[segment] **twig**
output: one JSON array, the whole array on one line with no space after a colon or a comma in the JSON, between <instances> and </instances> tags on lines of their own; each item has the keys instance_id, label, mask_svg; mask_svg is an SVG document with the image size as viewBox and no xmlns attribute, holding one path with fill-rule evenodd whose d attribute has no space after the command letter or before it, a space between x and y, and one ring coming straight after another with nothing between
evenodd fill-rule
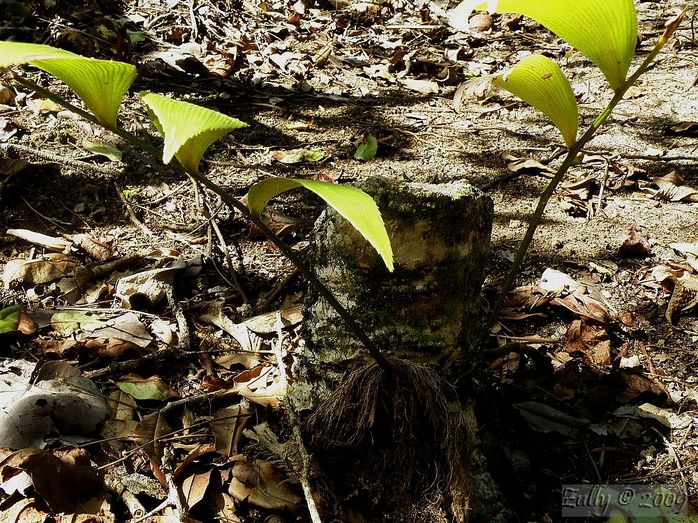
<instances>
[{"instance_id":1,"label":"twig","mask_svg":"<svg viewBox=\"0 0 698 523\"><path fill-rule=\"evenodd\" d=\"M198 26L196 18L195 7L195 0L189 0L189 11L191 23L192 33L192 40L195 40L198 36Z\"/></svg>"},{"instance_id":2,"label":"twig","mask_svg":"<svg viewBox=\"0 0 698 523\"><path fill-rule=\"evenodd\" d=\"M604 173L600 187L598 196L596 214L598 215L602 210L604 191L608 181L609 175L609 162L607 158L603 157L604 167ZM593 203L592 208L593 210Z\"/></svg>"},{"instance_id":3,"label":"twig","mask_svg":"<svg viewBox=\"0 0 698 523\"><path fill-rule=\"evenodd\" d=\"M60 155L40 150L24 145L9 143L4 143L0 145L0 152L15 154L21 158L40 158L61 165L67 165L76 169L94 172L100 174L114 176L122 176L125 170L106 166L96 165L91 163L73 159Z\"/></svg>"},{"instance_id":4,"label":"twig","mask_svg":"<svg viewBox=\"0 0 698 523\"><path fill-rule=\"evenodd\" d=\"M166 296L168 304L174 314L178 328L178 341L176 347L179 351L189 351L191 348L191 339L189 327L185 313L180 303L175 298L173 285L168 285L166 292Z\"/></svg>"},{"instance_id":5,"label":"twig","mask_svg":"<svg viewBox=\"0 0 698 523\"><path fill-rule=\"evenodd\" d=\"M23 196L19 196L22 200L27 206L33 212L41 218L47 221L62 230L63 226L68 226L72 225L72 223L59 220L48 217L41 213L32 206Z\"/></svg>"},{"instance_id":6,"label":"twig","mask_svg":"<svg viewBox=\"0 0 698 523\"><path fill-rule=\"evenodd\" d=\"M299 455L301 459L301 468L299 475L302 489L312 523L322 523L312 492L309 479L310 469L310 456L304 444L300 426L300 421L299 416L291 400L287 399L286 404L288 416L292 426L292 430ZM277 340L271 344L274 351L279 371L280 380L284 384L284 388L288 390L288 381L284 364L282 351L283 343L283 323L281 317L281 313L277 311L276 318Z\"/></svg>"},{"instance_id":7,"label":"twig","mask_svg":"<svg viewBox=\"0 0 698 523\"><path fill-rule=\"evenodd\" d=\"M123 193L123 189L116 183L114 183L118 197L125 207L128 214L131 222L135 225L147 236L152 237L156 237L155 233L148 228L136 215L130 203Z\"/></svg>"},{"instance_id":8,"label":"twig","mask_svg":"<svg viewBox=\"0 0 698 523\"><path fill-rule=\"evenodd\" d=\"M105 368L91 371L84 372L85 376L91 379L102 379L114 375L124 374L133 371L147 363L163 360L173 357L177 357L183 354L174 346L166 346L166 347L149 354L144 355L137 359L113 362Z\"/></svg>"}]
</instances>

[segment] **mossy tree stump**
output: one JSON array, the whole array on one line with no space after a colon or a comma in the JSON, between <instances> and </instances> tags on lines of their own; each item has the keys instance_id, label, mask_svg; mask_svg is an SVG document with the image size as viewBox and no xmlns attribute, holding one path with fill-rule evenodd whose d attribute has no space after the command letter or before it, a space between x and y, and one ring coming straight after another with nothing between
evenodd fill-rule
<instances>
[{"instance_id":1,"label":"mossy tree stump","mask_svg":"<svg viewBox=\"0 0 698 523\"><path fill-rule=\"evenodd\" d=\"M346 220L329 208L321 215L315 226L313 265L317 275L351 313L380 350L403 361L402 377L387 378L389 393L371 404L375 383L381 379L375 368L361 376L362 363L371 359L334 310L323 299L311 293L306 300L306 346L297 354L289 397L297 410L314 410L307 426L323 469L331 471L338 499L351 499L367 508L363 517L394 521L504 521L491 515L501 511L500 494L483 465L484 460L476 448L476 426L472 406L463 406L441 372L454 353L472 351L480 329L479 298L489 246L494 207L490 198L463 181L444 184L406 183L377 178L365 182L362 188L377 200L394 250L395 271L390 273L377 253ZM409 491L428 495L422 482L445 485L430 493L443 501L423 512L424 503L410 496ZM351 430L357 412L367 415L355 426L366 427L376 419L363 440L347 438L332 439L338 434L361 434ZM415 393L410 397L410 375Z\"/></svg>"},{"instance_id":2,"label":"mossy tree stump","mask_svg":"<svg viewBox=\"0 0 698 523\"><path fill-rule=\"evenodd\" d=\"M317 275L351 313L378 347L399 357L421 362L436 362L447 357L458 348L467 350L479 327L479 295L484 276L484 268L489 251L493 207L491 199L465 182L437 184L394 182L379 177L365 182L362 188L375 199L385 222L394 252L395 270L391 274L373 248L347 221L331 209L325 210L316 223L313 265ZM306 303L306 328L310 347L302 353L295 370L300 382L294 389L294 399L300 402L299 407L311 407L335 388L348 364L366 356L341 319L325 300L311 294ZM302 392L304 382L312 387Z\"/></svg>"}]
</instances>

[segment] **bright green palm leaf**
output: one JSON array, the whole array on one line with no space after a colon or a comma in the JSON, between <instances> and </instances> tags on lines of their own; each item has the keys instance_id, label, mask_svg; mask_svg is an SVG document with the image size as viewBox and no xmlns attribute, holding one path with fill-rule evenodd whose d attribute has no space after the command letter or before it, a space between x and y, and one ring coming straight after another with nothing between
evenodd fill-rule
<instances>
[{"instance_id":1,"label":"bright green palm leaf","mask_svg":"<svg viewBox=\"0 0 698 523\"><path fill-rule=\"evenodd\" d=\"M69 86L100 121L108 127L115 127L119 107L126 92L137 76L136 68L132 65L120 62L79 57L80 58L50 58L30 61L33 65L57 77Z\"/></svg>"},{"instance_id":2,"label":"bright green palm leaf","mask_svg":"<svg viewBox=\"0 0 698 523\"><path fill-rule=\"evenodd\" d=\"M164 138L163 162L167 164L176 156L181 165L187 170L193 171L197 170L199 162L205 151L214 141L234 130L246 126L246 123L213 110L205 108L186 102L175 100L159 94L145 92L139 95L147 106L153 122Z\"/></svg>"},{"instance_id":3,"label":"bright green palm leaf","mask_svg":"<svg viewBox=\"0 0 698 523\"><path fill-rule=\"evenodd\" d=\"M0 42L0 66L6 66L29 63L51 74L67 84L84 103L89 110L104 124L110 127L115 127L118 109L124 95L137 76L136 68L132 65L120 62L86 58L64 50L45 45L10 42Z\"/></svg>"},{"instance_id":4,"label":"bright green palm leaf","mask_svg":"<svg viewBox=\"0 0 698 523\"><path fill-rule=\"evenodd\" d=\"M72 58L77 58L80 56L73 53L46 45L8 41L0 41L0 67L6 67L28 63L35 59L63 57Z\"/></svg>"},{"instance_id":5,"label":"bright green palm leaf","mask_svg":"<svg viewBox=\"0 0 698 523\"><path fill-rule=\"evenodd\" d=\"M493 83L509 91L548 116L559 129L568 148L576 141L578 126L578 111L575 98L569 82L559 67L550 59L538 54L534 54L523 59L518 63L507 74L498 76L494 79Z\"/></svg>"},{"instance_id":6,"label":"bright green palm leaf","mask_svg":"<svg viewBox=\"0 0 698 523\"><path fill-rule=\"evenodd\" d=\"M315 193L342 216L349 221L376 250L389 270L393 272L393 254L389 238L379 210L374 200L362 190L352 186L335 184L321 181L281 178L276 177L264 180L252 186L248 194L248 206L252 215L259 215L269 200L277 195L292 189L303 187Z\"/></svg>"},{"instance_id":7,"label":"bright green palm leaf","mask_svg":"<svg viewBox=\"0 0 698 523\"><path fill-rule=\"evenodd\" d=\"M614 90L618 89L624 82L633 56L637 39L637 20L633 0L490 0L486 2L479 0L465 0L450 12L450 21L453 26L464 31L467 27L468 18L473 10L485 9L491 12L504 12L520 14L534 19L584 54L599 67Z\"/></svg>"}]
</instances>

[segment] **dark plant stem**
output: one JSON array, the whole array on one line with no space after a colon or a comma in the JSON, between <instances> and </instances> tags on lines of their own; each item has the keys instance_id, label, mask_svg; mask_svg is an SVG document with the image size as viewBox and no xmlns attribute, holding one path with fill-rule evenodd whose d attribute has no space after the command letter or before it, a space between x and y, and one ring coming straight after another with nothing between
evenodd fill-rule
<instances>
[{"instance_id":1,"label":"dark plant stem","mask_svg":"<svg viewBox=\"0 0 698 523\"><path fill-rule=\"evenodd\" d=\"M668 24L664 33L657 42L652 50L636 70L615 93L611 100L596 118L583 135L573 144L563 162L540 196L536 209L529 219L526 232L516 252L514 260L505 280L502 285L499 295L485 325L480 337L480 347L484 346L490 334L492 328L498 320L506 298L514 283L535 233L539 225L548 202L555 190L586 144L592 139L596 132L607 119L628 90L649 67L681 21L685 14L685 10Z\"/></svg>"},{"instance_id":2,"label":"dark plant stem","mask_svg":"<svg viewBox=\"0 0 698 523\"><path fill-rule=\"evenodd\" d=\"M175 160L170 166L186 174L219 196L226 205L237 210L263 232L272 243L292 262L315 289L339 315L347 325L354 336L360 341L382 370L389 371L389 365L384 355L366 334L350 313L321 281L303 260L277 235L270 229L260 216L253 214L245 204L231 195L221 187L199 172L185 169ZM117 126L106 125L90 113L72 104L66 100L35 83L10 71L13 80L25 87L39 93L54 102L77 114L83 118L110 131L159 160L161 156L161 151L155 147L124 129Z\"/></svg>"}]
</instances>

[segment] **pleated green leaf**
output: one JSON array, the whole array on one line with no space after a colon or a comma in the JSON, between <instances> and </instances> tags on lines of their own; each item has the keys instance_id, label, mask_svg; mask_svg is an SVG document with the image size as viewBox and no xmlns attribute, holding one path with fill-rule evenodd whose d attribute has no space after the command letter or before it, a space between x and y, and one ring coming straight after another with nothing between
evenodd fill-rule
<instances>
[{"instance_id":1,"label":"pleated green leaf","mask_svg":"<svg viewBox=\"0 0 698 523\"><path fill-rule=\"evenodd\" d=\"M305 180L274 177L262 181L252 186L248 194L248 207L253 215L259 215L269 200L277 195L290 190L303 187L315 193L342 216L349 221L376 250L383 260L387 268L392 272L394 268L393 261L393 254L389 238L379 210L374 200L363 191L355 187L313 180Z\"/></svg>"},{"instance_id":2,"label":"pleated green leaf","mask_svg":"<svg viewBox=\"0 0 698 523\"><path fill-rule=\"evenodd\" d=\"M545 56L534 54L523 59L507 74L498 76L493 80L494 84L509 91L548 116L559 129L568 148L576 141L578 126L578 111L575 98L571 87L566 77L557 64Z\"/></svg>"},{"instance_id":3,"label":"pleated green leaf","mask_svg":"<svg viewBox=\"0 0 698 523\"><path fill-rule=\"evenodd\" d=\"M7 67L29 63L34 59L49 58L79 58L79 56L71 52L45 45L38 44L7 41L0 41L0 67Z\"/></svg>"},{"instance_id":4,"label":"pleated green leaf","mask_svg":"<svg viewBox=\"0 0 698 523\"><path fill-rule=\"evenodd\" d=\"M624 83L634 52L637 39L637 20L633 0L491 0L484 2L480 0L465 0L449 13L451 25L461 30L466 30L468 26L468 19L473 10L485 9L490 12L504 12L520 14L531 18L541 24L584 54L601 69L612 88L616 90Z\"/></svg>"},{"instance_id":5,"label":"pleated green leaf","mask_svg":"<svg viewBox=\"0 0 698 523\"><path fill-rule=\"evenodd\" d=\"M0 67L29 63L53 75L68 85L83 102L90 112L108 127L115 127L118 110L124 95L138 74L134 66L126 63L82 57L73 53L45 45L13 42L0 42Z\"/></svg>"},{"instance_id":6,"label":"pleated green leaf","mask_svg":"<svg viewBox=\"0 0 698 523\"><path fill-rule=\"evenodd\" d=\"M186 102L175 100L159 94L145 92L139 94L147 107L154 124L164 138L163 162L167 164L175 156L186 170L195 171L206 149L216 140L234 130L246 126L246 123L213 110L205 108Z\"/></svg>"}]
</instances>

